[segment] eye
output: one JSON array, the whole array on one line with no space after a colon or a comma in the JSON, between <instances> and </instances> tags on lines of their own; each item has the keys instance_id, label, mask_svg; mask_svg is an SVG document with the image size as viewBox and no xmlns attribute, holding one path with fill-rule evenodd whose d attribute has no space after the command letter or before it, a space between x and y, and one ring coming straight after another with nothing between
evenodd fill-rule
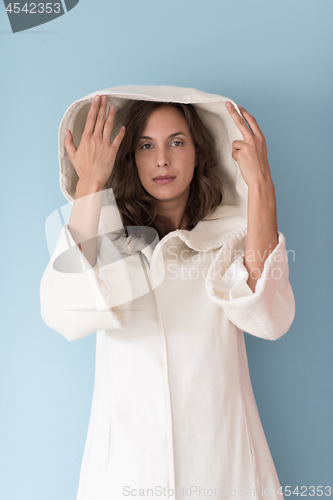
<instances>
[{"instance_id":1,"label":"eye","mask_svg":"<svg viewBox=\"0 0 333 500\"><path fill-rule=\"evenodd\" d=\"M173 144L175 143L182 144L184 143L180 141L173 141L172 145Z\"/></svg>"},{"instance_id":2,"label":"eye","mask_svg":"<svg viewBox=\"0 0 333 500\"><path fill-rule=\"evenodd\" d=\"M150 147L148 148L144 147L147 146L151 146L151 144L146 143L148 144L143 144L140 149L150 149Z\"/></svg>"}]
</instances>

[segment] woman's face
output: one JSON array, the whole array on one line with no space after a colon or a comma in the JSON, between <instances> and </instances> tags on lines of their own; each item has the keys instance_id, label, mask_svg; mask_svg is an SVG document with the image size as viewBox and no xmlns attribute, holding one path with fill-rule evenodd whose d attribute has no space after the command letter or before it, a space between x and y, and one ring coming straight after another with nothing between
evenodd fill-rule
<instances>
[{"instance_id":1,"label":"woman's face","mask_svg":"<svg viewBox=\"0 0 333 500\"><path fill-rule=\"evenodd\" d=\"M151 112L147 118L144 130L135 150L135 158L139 177L143 187L149 194L160 201L175 200L187 201L196 163L196 152L194 143L184 116L175 108L168 106L162 106ZM163 181L155 179L159 176L169 176L169 180Z\"/></svg>"}]
</instances>

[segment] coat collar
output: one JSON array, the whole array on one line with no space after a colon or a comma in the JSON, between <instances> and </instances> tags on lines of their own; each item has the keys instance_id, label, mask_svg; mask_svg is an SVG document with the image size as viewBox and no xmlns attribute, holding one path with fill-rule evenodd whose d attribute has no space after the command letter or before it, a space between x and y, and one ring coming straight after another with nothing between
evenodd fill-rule
<instances>
[{"instance_id":1,"label":"coat collar","mask_svg":"<svg viewBox=\"0 0 333 500\"><path fill-rule=\"evenodd\" d=\"M246 215L240 215L238 209L234 209L230 206L219 205L212 213L203 220L199 221L195 227L190 231L183 229L178 229L169 233L160 240L156 232L153 228L132 226L127 226L128 238L121 222L121 217L116 207L111 204L102 206L101 219L99 229L101 234L108 234L108 236L117 247L121 253L128 255L141 251L150 263L154 251L157 245L163 246L170 238L179 237L191 249L196 251L203 252L219 248L222 246L235 235L246 229L247 225Z\"/></svg>"},{"instance_id":2,"label":"coat collar","mask_svg":"<svg viewBox=\"0 0 333 500\"><path fill-rule=\"evenodd\" d=\"M179 230L168 234L178 233L179 237L183 240L188 247L201 252L208 251L220 247L233 236L246 228L247 224L247 219L246 214L241 214L238 206L236 209L230 206L223 205L219 205L210 215L203 220L199 221L195 227L190 231L184 230Z\"/></svg>"}]
</instances>

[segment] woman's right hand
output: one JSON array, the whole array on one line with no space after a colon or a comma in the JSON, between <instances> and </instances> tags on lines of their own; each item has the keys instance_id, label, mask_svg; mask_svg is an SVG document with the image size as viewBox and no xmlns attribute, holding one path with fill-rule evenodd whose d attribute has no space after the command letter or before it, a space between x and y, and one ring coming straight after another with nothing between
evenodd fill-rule
<instances>
[{"instance_id":1,"label":"woman's right hand","mask_svg":"<svg viewBox=\"0 0 333 500\"><path fill-rule=\"evenodd\" d=\"M106 120L105 121L107 100L106 95L101 96L95 96L90 107L82 137L78 149L74 145L72 133L67 129L64 145L68 153L69 158L79 177L81 184L98 186L103 188L108 180L112 172L118 150L125 133L125 127L121 127L113 142L110 141L113 125L115 113L115 107L111 106Z\"/></svg>"}]
</instances>

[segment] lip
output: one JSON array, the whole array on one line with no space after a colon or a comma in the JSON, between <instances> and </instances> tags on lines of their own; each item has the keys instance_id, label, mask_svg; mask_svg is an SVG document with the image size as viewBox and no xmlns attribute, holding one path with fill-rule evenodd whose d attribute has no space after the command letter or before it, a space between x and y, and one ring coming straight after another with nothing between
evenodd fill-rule
<instances>
[{"instance_id":1,"label":"lip","mask_svg":"<svg viewBox=\"0 0 333 500\"><path fill-rule=\"evenodd\" d=\"M161 184L165 184L169 183L175 179L175 177L168 175L164 176L158 176L153 179L156 183Z\"/></svg>"}]
</instances>

